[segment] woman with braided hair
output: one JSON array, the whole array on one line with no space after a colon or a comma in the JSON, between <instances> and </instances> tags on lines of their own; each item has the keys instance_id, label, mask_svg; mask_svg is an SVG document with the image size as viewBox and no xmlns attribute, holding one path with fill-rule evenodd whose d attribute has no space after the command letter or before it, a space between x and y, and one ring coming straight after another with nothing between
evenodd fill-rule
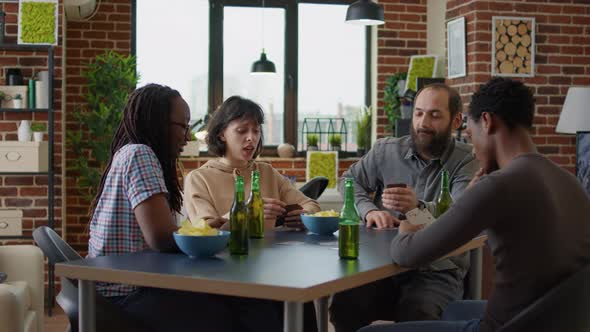
<instances>
[{"instance_id":1,"label":"woman with braided hair","mask_svg":"<svg viewBox=\"0 0 590 332\"><path fill-rule=\"evenodd\" d=\"M176 161L186 143L190 138L190 108L177 91L163 85L149 84L136 90L130 95L120 124L115 133L111 147L111 156L101 179L96 198L92 203L88 257L124 254L149 249L157 251L178 251L172 235L177 229L174 216L175 212L179 212L182 205L182 193L177 178ZM266 310L267 302L232 297L108 283L97 283L97 291L106 298L120 307L130 315L156 331L254 331L259 324L263 324L274 330L280 330L281 322L274 310Z\"/></svg>"}]
</instances>

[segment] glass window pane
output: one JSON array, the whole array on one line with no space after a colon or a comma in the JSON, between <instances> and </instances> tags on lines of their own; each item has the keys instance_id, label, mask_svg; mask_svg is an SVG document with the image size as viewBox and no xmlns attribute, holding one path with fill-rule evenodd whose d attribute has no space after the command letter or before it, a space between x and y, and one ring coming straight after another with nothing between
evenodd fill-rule
<instances>
[{"instance_id":1,"label":"glass window pane","mask_svg":"<svg viewBox=\"0 0 590 332\"><path fill-rule=\"evenodd\" d=\"M155 83L167 85L179 91L191 108L191 117L194 122L206 114L208 106L208 76L209 4L208 0L167 0L165 4L158 0L142 0L136 2L136 41L137 67L140 78L138 86L142 86L148 83Z\"/></svg>"},{"instance_id":2,"label":"glass window pane","mask_svg":"<svg viewBox=\"0 0 590 332\"><path fill-rule=\"evenodd\" d=\"M238 95L253 100L261 105L265 113L265 123L263 127L265 139L264 145L278 145L284 141L283 119L284 115L284 62L285 10L281 8L265 8L229 7L224 7L224 56L224 82L223 95L225 99L233 95ZM254 75L250 74L252 64L259 59L263 46L266 52L268 60L272 61L275 65L277 73L273 75Z\"/></svg>"},{"instance_id":3,"label":"glass window pane","mask_svg":"<svg viewBox=\"0 0 590 332\"><path fill-rule=\"evenodd\" d=\"M344 23L347 5L305 4L299 4L299 47L298 74L299 78L298 91L298 145L301 150L301 126L305 117L341 117L345 119L348 132L347 143L342 136L342 150L356 151L356 116L365 102L366 58L366 30L362 27Z\"/></svg>"}]
</instances>

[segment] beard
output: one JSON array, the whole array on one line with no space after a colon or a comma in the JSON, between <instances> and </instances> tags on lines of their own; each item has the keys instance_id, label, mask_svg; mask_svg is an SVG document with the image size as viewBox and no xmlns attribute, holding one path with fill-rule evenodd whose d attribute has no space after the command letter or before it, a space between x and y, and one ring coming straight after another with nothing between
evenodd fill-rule
<instances>
[{"instance_id":1,"label":"beard","mask_svg":"<svg viewBox=\"0 0 590 332\"><path fill-rule=\"evenodd\" d=\"M440 133L436 133L436 131L432 130L421 129L415 130L414 126L411 126L411 140L412 148L419 153L434 158L440 158L448 146L451 137L452 123L449 123L448 127ZM421 133L431 134L429 138L419 137L420 132Z\"/></svg>"}]
</instances>

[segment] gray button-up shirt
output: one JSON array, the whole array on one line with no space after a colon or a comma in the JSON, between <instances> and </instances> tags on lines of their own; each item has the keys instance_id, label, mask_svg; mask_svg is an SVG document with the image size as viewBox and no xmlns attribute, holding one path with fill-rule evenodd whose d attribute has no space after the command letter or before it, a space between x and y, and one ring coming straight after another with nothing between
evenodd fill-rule
<instances>
[{"instance_id":1,"label":"gray button-up shirt","mask_svg":"<svg viewBox=\"0 0 590 332\"><path fill-rule=\"evenodd\" d=\"M394 211L386 209L382 203L382 193L387 184L404 183L413 188L418 199L424 202L430 211L434 212L435 202L440 191L441 181L440 173L443 167L450 173L450 189L453 199L457 200L471 180L479 166L473 155L471 146L451 139L450 144L440 158L427 161L422 160L412 148L410 135L399 138L390 137L378 140L371 149L361 160L354 164L344 173L342 177L352 177L355 181L355 201L360 217L365 220L367 213L373 210L386 210L394 215L398 215ZM431 264L432 269L441 270L459 267L466 270L469 264L467 254L454 258L452 264L448 259ZM344 184L341 178L339 185L339 191L343 194Z\"/></svg>"}]
</instances>

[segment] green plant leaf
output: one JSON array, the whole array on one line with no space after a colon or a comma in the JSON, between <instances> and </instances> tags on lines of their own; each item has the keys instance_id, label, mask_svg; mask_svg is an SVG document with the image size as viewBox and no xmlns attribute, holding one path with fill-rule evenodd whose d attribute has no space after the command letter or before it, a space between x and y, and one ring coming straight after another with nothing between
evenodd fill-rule
<instances>
[{"instance_id":1,"label":"green plant leaf","mask_svg":"<svg viewBox=\"0 0 590 332\"><path fill-rule=\"evenodd\" d=\"M88 108L78 108L74 110L73 118L80 124L80 128L75 131L68 132L66 136L67 144L78 157L71 169L79 174L77 183L80 188L80 192L88 201L93 198L99 185L102 173L110 156L110 147L114 133L121 120L123 112L129 93L135 89L138 79L136 72L136 61L134 56L123 55L112 51L108 51L95 57L94 61L89 64L83 74L87 81L88 92L85 96Z\"/></svg>"}]
</instances>

